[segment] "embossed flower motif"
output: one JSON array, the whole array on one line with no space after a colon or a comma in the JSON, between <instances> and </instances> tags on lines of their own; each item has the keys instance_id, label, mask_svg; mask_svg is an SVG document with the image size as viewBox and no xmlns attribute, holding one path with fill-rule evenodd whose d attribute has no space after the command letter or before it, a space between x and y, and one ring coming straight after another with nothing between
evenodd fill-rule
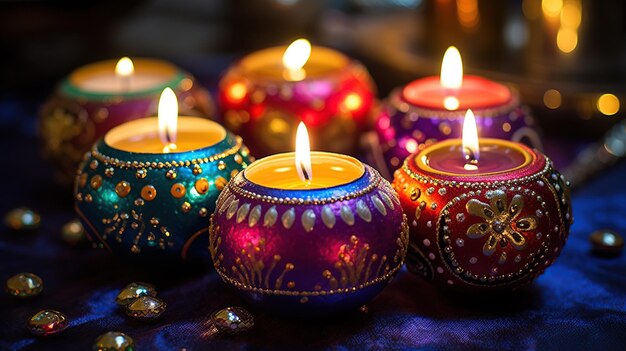
<instances>
[{"instance_id":1,"label":"embossed flower motif","mask_svg":"<svg viewBox=\"0 0 626 351\"><path fill-rule=\"evenodd\" d=\"M488 204L475 199L469 200L466 205L466 209L469 214L480 217L485 221L483 222L474 224L469 227L466 234L469 238L475 239L489 236L483 247L483 254L488 257L494 253L498 245L505 247L510 243L515 249L520 250L524 249L527 243L525 238L521 232L532 231L537 227L537 220L532 216L518 218L524 206L523 197L518 194L514 195L507 207L507 197L504 191L501 190L491 191L490 203Z\"/></svg>"}]
</instances>

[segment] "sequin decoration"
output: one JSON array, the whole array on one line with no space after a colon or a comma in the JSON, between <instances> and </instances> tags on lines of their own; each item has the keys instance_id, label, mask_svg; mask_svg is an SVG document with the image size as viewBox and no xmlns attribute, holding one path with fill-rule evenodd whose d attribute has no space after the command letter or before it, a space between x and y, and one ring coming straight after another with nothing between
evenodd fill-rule
<instances>
[{"instance_id":1,"label":"sequin decoration","mask_svg":"<svg viewBox=\"0 0 626 351\"><path fill-rule=\"evenodd\" d=\"M43 283L42 279L38 276L32 273L19 273L9 278L6 282L6 290L10 295L21 298L28 298L36 296L40 294L43 290Z\"/></svg>"},{"instance_id":2,"label":"sequin decoration","mask_svg":"<svg viewBox=\"0 0 626 351\"><path fill-rule=\"evenodd\" d=\"M195 182L194 187L197 192L202 195L206 193L209 189L209 183L206 178L200 178Z\"/></svg>"},{"instance_id":3,"label":"sequin decoration","mask_svg":"<svg viewBox=\"0 0 626 351\"><path fill-rule=\"evenodd\" d=\"M53 310L46 309L38 312L29 319L28 323L28 327L31 332L32 333L38 336L48 336L58 334L64 331L68 327L69 323L68 319L63 313Z\"/></svg>"},{"instance_id":4,"label":"sequin decoration","mask_svg":"<svg viewBox=\"0 0 626 351\"><path fill-rule=\"evenodd\" d=\"M157 196L157 192L155 187L151 185L147 185L142 188L141 192L141 196L144 200L148 201L152 201Z\"/></svg>"},{"instance_id":5,"label":"sequin decoration","mask_svg":"<svg viewBox=\"0 0 626 351\"><path fill-rule=\"evenodd\" d=\"M129 336L123 333L115 331L111 331L106 333L99 336L96 340L94 344L92 349L95 351L133 351L135 348L134 340Z\"/></svg>"},{"instance_id":6,"label":"sequin decoration","mask_svg":"<svg viewBox=\"0 0 626 351\"><path fill-rule=\"evenodd\" d=\"M122 198L127 196L130 192L131 191L131 187L129 183L126 181L121 181L116 185L115 190L118 196L122 197Z\"/></svg>"}]
</instances>

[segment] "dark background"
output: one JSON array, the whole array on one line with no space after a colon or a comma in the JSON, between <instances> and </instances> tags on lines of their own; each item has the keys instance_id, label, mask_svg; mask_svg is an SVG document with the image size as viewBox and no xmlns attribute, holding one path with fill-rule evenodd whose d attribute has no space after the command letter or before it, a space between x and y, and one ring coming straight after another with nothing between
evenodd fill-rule
<instances>
[{"instance_id":1,"label":"dark background","mask_svg":"<svg viewBox=\"0 0 626 351\"><path fill-rule=\"evenodd\" d=\"M42 213L42 228L35 234L0 233L0 279L22 271L36 272L45 279L45 294L32 301L16 301L5 295L0 298L0 349L30 350L89 349L96 336L110 330L121 330L134 337L139 349L187 350L216 349L297 349L306 346L315 349L477 349L510 350L546 349L625 350L626 257L607 258L590 255L587 237L591 231L607 226L626 233L626 191L623 162L578 187L573 196L575 223L566 248L556 264L521 294L473 300L446 295L405 271L369 306L370 313L334 317L326 320L302 322L280 320L253 310L258 323L251 333L233 338L212 339L203 335L209 314L220 307L243 304L215 275L190 271L150 272L121 264L86 245L72 248L60 239L60 227L73 216L70 191L53 183L51 168L39 159L35 124L40 106L57 82L77 67L98 60L130 56L147 56L168 59L189 71L214 93L221 72L238 57L262 47L287 44L297 37L307 36L314 44L332 46L364 62L378 85L380 98L384 98L391 89L419 77L439 73L440 60L447 45L459 46L468 72L517 85L542 126L548 154L563 168L585 147L599 140L609 128L624 119L623 105L616 115L607 116L598 111L597 101L600 94L611 93L626 105L626 11L623 1L571 0L478 1L464 0L204 0L108 1L0 1L0 214L18 206L27 205ZM168 309L160 321L146 325L129 320L111 301L126 282L144 280L157 284L159 296L168 302ZM71 327L59 337L48 339L33 338L24 327L24 321L40 308L58 308L71 318ZM559 48L556 35L563 25L562 8L552 15L554 4L579 6L583 19L575 29L577 44L568 54ZM553 108L547 108L544 96L548 89L558 90L561 102L547 101Z\"/></svg>"},{"instance_id":2,"label":"dark background","mask_svg":"<svg viewBox=\"0 0 626 351\"><path fill-rule=\"evenodd\" d=\"M421 76L438 74L442 55L448 45L457 45L462 52L466 72L518 85L525 102L531 105L549 136L591 138L599 136L624 114L607 117L598 111L597 100L601 94L610 93L625 101L626 71L626 10L623 1L557 0L517 0L501 1L467 0L193 0L112 1L0 1L0 100L2 123L34 117L41 102L57 82L78 66L98 60L130 56L151 56L171 60L198 76L200 81L213 88L220 73L234 59L254 50L273 45L285 45L298 37L307 37L315 44L335 47L361 60L366 64L378 85L381 99L393 88ZM559 29L575 33L577 44L570 53L559 49ZM544 93L551 88L562 95L557 109L549 109L544 102ZM582 20L577 21L572 9L577 10ZM16 100L29 102L25 107Z\"/></svg>"}]
</instances>

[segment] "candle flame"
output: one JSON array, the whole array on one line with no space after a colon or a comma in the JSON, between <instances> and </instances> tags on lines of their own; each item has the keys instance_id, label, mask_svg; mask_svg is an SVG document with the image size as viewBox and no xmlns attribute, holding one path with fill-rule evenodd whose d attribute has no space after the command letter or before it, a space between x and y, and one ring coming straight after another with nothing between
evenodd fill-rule
<instances>
[{"instance_id":1,"label":"candle flame","mask_svg":"<svg viewBox=\"0 0 626 351\"><path fill-rule=\"evenodd\" d=\"M176 149L177 126L178 112L178 103L176 95L171 88L167 87L163 91L160 97L158 105L158 126L159 136L164 146L163 152L167 153Z\"/></svg>"},{"instance_id":2,"label":"candle flame","mask_svg":"<svg viewBox=\"0 0 626 351\"><path fill-rule=\"evenodd\" d=\"M122 57L117 63L115 69L115 74L121 77L126 77L131 76L134 72L134 65L132 61L129 57Z\"/></svg>"},{"instance_id":3,"label":"candle flame","mask_svg":"<svg viewBox=\"0 0 626 351\"><path fill-rule=\"evenodd\" d=\"M464 157L466 161L465 168L467 170L473 170L477 169L478 161L480 157L479 143L476 123L474 115L471 109L468 109L465 116L463 126L462 144Z\"/></svg>"},{"instance_id":4,"label":"candle flame","mask_svg":"<svg viewBox=\"0 0 626 351\"><path fill-rule=\"evenodd\" d=\"M457 89L461 88L463 81L463 66L461 57L460 53L456 47L450 46L446 51L443 58L440 76L440 83L444 88L451 89Z\"/></svg>"},{"instance_id":5,"label":"candle flame","mask_svg":"<svg viewBox=\"0 0 626 351\"><path fill-rule=\"evenodd\" d=\"M286 71L285 76L288 80L297 81L304 79L306 75L303 67L309 59L311 52L311 45L309 41L305 39L297 39L288 46L283 55L282 60L283 65Z\"/></svg>"},{"instance_id":6,"label":"candle flame","mask_svg":"<svg viewBox=\"0 0 626 351\"><path fill-rule=\"evenodd\" d=\"M312 172L310 150L310 143L308 134L307 129L304 123L300 122L298 126L296 135L295 158L296 168L298 175L302 181L310 182L312 178Z\"/></svg>"}]
</instances>

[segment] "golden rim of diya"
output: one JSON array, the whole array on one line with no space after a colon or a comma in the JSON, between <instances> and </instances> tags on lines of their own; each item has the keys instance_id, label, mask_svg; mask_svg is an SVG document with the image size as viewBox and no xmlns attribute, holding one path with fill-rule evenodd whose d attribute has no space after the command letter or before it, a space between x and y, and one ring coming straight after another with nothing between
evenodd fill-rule
<instances>
[{"instance_id":1,"label":"golden rim of diya","mask_svg":"<svg viewBox=\"0 0 626 351\"><path fill-rule=\"evenodd\" d=\"M403 167L409 174L414 172L408 167L408 163L412 158L415 165L421 170L430 174L460 177L476 177L476 174L466 173L456 173L443 171L435 169L425 162L422 156L437 149L448 148L459 144L460 139L449 139L431 145L427 147L414 156L409 156L404 162ZM524 156L524 161L519 165L512 168L499 171L481 173L480 176L486 176L510 173L527 167L537 159L534 153L530 152L526 147L520 144L501 139L489 138L480 138L481 141L486 144L493 145L505 146L515 150Z\"/></svg>"},{"instance_id":2,"label":"golden rim of diya","mask_svg":"<svg viewBox=\"0 0 626 351\"><path fill-rule=\"evenodd\" d=\"M365 171L360 177L348 183L337 186L338 188L352 183L358 181L364 177L368 177L367 186L363 188L344 195L335 195L328 197L302 199L304 198L279 197L264 195L244 189L247 184L252 184L259 187L266 188L251 181L244 177L245 171L238 174L227 186L223 191L229 191L239 196L246 198L273 204L298 205L319 205L348 200L360 197L373 191L381 185L388 190L392 190L391 186L386 183L377 171L368 165L363 164ZM326 191L332 188L322 188L312 190ZM395 200L399 203L395 197L390 197ZM301 190L293 190L297 192Z\"/></svg>"},{"instance_id":3,"label":"golden rim of diya","mask_svg":"<svg viewBox=\"0 0 626 351\"><path fill-rule=\"evenodd\" d=\"M389 103L393 108L406 114L411 113L417 113L420 118L460 119L464 118L466 111L465 109L452 110L440 109L434 109L417 106L407 101L403 98L403 91L404 87L398 87L392 91L388 99ZM511 112L516 108L520 106L519 91L514 87L508 84L504 84L511 92L511 99L506 103L492 107L484 108L472 109L477 116L491 118L505 115Z\"/></svg>"},{"instance_id":4,"label":"golden rim of diya","mask_svg":"<svg viewBox=\"0 0 626 351\"><path fill-rule=\"evenodd\" d=\"M179 167L187 167L201 164L214 162L227 157L236 153L241 149L248 147L243 146L242 138L238 136L234 136L236 143L231 147L225 150L206 157L191 158L186 160L175 160L163 162L145 162L133 160L124 160L106 155L100 152L98 148L98 143L95 144L91 151L91 153L95 159L106 164L119 168L140 169L165 169ZM147 155L145 154L141 154L118 150L121 152L138 155ZM189 150L190 153L198 150ZM213 147L215 145L207 146L207 148ZM179 154L183 154L186 152L176 153ZM114 147L109 146L117 151Z\"/></svg>"},{"instance_id":5,"label":"golden rim of diya","mask_svg":"<svg viewBox=\"0 0 626 351\"><path fill-rule=\"evenodd\" d=\"M506 180L465 181L447 180L439 178L431 177L416 173L408 167L408 163L406 160L401 169L403 172L411 178L420 182L425 183L453 188L458 187L477 189L487 189L524 184L535 180L539 178L543 178L546 174L550 174L554 168L550 159L544 156L546 162L542 170L527 176Z\"/></svg>"}]
</instances>

